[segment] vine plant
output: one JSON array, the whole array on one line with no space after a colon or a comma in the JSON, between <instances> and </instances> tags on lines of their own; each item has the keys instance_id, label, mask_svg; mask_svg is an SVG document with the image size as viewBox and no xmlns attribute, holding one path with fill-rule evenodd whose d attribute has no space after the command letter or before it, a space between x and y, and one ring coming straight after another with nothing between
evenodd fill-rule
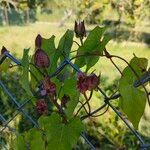
<instances>
[{"instance_id":1,"label":"vine plant","mask_svg":"<svg viewBox=\"0 0 150 150\"><path fill-rule=\"evenodd\" d=\"M33 150L42 150L46 149L49 150L53 149L58 150L71 150L76 143L80 135L86 130L84 124L81 122L85 119L92 117L99 117L98 113L107 106L110 106L138 138L143 146L145 144L138 133L134 129L138 129L139 122L144 112L146 100L150 106L149 93L147 90L147 84L150 79L150 73L147 67L149 61L145 58L139 58L135 55L129 63L124 58L112 54L106 49L106 45L110 40L109 36L105 34L106 28L97 26L87 35L85 28L84 21L77 23L76 21L75 24L74 31L67 30L60 40L57 49L54 42L55 38L54 34L48 40L38 35L35 40L35 52L31 57L29 54L29 49L24 49L24 53L21 62L21 74L20 82L22 86L35 106L38 113L38 127L34 127L24 133L20 133L14 141L14 145L15 149L22 150L30 149ZM94 70L91 74L90 69L98 62L101 57L104 57L114 65L120 75L118 91L109 97L101 88L101 76L94 73ZM104 98L104 104L100 107L94 110L91 109L90 101L92 101L94 91L98 91ZM129 123L125 120L115 107L113 107L109 100L119 99L119 106L124 113L128 118L134 127L133 129ZM127 64L123 72L114 61L114 59L119 59ZM1 52L3 56L10 53L4 46ZM78 46L76 51L71 50L74 43ZM76 36L81 42L74 41L74 32ZM15 67L12 65L6 65L9 67ZM84 112L81 116L81 111Z\"/></svg>"}]
</instances>

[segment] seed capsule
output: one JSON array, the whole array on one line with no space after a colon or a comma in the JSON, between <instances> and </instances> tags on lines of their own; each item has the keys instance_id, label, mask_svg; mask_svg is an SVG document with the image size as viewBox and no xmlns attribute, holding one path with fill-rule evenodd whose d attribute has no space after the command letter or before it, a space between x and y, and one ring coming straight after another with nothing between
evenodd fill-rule
<instances>
[{"instance_id":1,"label":"seed capsule","mask_svg":"<svg viewBox=\"0 0 150 150\"><path fill-rule=\"evenodd\" d=\"M50 77L45 77L43 81L43 88L46 92L48 95L52 96L52 97L56 95L56 87L55 83L51 82L49 78Z\"/></svg>"},{"instance_id":2,"label":"seed capsule","mask_svg":"<svg viewBox=\"0 0 150 150\"><path fill-rule=\"evenodd\" d=\"M1 50L1 54L4 54L4 52L9 51L3 46Z\"/></svg>"},{"instance_id":3,"label":"seed capsule","mask_svg":"<svg viewBox=\"0 0 150 150\"><path fill-rule=\"evenodd\" d=\"M34 62L37 67L42 68L48 68L50 65L50 61L47 54L41 49L38 49L35 53L34 58Z\"/></svg>"},{"instance_id":4,"label":"seed capsule","mask_svg":"<svg viewBox=\"0 0 150 150\"><path fill-rule=\"evenodd\" d=\"M84 21L77 23L75 20L74 32L75 30L76 36L77 37L82 38L86 37L86 31L84 23Z\"/></svg>"},{"instance_id":5,"label":"seed capsule","mask_svg":"<svg viewBox=\"0 0 150 150\"><path fill-rule=\"evenodd\" d=\"M96 88L99 84L100 83L100 79L99 76L94 75L96 74L92 74L88 76L86 80L88 85L88 90L90 91L96 89Z\"/></svg>"},{"instance_id":6,"label":"seed capsule","mask_svg":"<svg viewBox=\"0 0 150 150\"><path fill-rule=\"evenodd\" d=\"M38 112L38 113L42 115L43 114L47 114L48 112L48 108L46 103L45 100L41 99L39 100L38 100L36 104L36 108Z\"/></svg>"},{"instance_id":7,"label":"seed capsule","mask_svg":"<svg viewBox=\"0 0 150 150\"><path fill-rule=\"evenodd\" d=\"M79 73L78 76L77 87L80 92L81 93L85 93L88 89L88 85L86 81L87 76L85 76L87 75L83 73Z\"/></svg>"},{"instance_id":8,"label":"seed capsule","mask_svg":"<svg viewBox=\"0 0 150 150\"><path fill-rule=\"evenodd\" d=\"M97 76L94 74L92 74L88 76L87 75L83 73L79 73L78 76L77 87L80 92L80 93L84 93L88 90L91 91L96 89L100 82L99 76Z\"/></svg>"},{"instance_id":9,"label":"seed capsule","mask_svg":"<svg viewBox=\"0 0 150 150\"><path fill-rule=\"evenodd\" d=\"M37 49L41 48L42 42L42 38L40 34L38 34L35 40L35 44L36 48L39 48Z\"/></svg>"}]
</instances>

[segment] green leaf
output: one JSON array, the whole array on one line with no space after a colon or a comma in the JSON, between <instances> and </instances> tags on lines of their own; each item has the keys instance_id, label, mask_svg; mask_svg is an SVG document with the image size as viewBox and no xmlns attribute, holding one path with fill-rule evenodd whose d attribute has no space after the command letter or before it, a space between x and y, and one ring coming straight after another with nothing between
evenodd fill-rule
<instances>
[{"instance_id":1,"label":"green leaf","mask_svg":"<svg viewBox=\"0 0 150 150\"><path fill-rule=\"evenodd\" d=\"M133 85L137 78L133 72L128 65L124 70L122 74L123 74L119 82L119 90L121 95L120 102L120 106L123 111L128 117L131 122L136 129L138 128L138 125L141 118L144 112L146 103L146 96L145 92L144 92L140 89L134 87ZM139 58L135 57L131 60L130 64L139 76L143 75L142 70L144 68L146 69L148 63L147 59L143 58Z\"/></svg>"},{"instance_id":2,"label":"green leaf","mask_svg":"<svg viewBox=\"0 0 150 150\"><path fill-rule=\"evenodd\" d=\"M22 74L20 79L20 83L26 92L27 92L28 96L31 96L29 97L33 96L33 95L30 88L30 86L29 82L30 84L29 79L29 56L28 52L29 54L29 49L24 49L24 51L22 61L22 67L23 65L22 70Z\"/></svg>"},{"instance_id":3,"label":"green leaf","mask_svg":"<svg viewBox=\"0 0 150 150\"><path fill-rule=\"evenodd\" d=\"M64 94L68 95L70 97L70 101L67 103L66 114L68 117L68 118L72 118L73 114L74 111L79 101L79 92L76 87L77 81L76 77L74 76L70 77L69 79L65 80L64 85L62 88L60 98L62 98Z\"/></svg>"},{"instance_id":4,"label":"green leaf","mask_svg":"<svg viewBox=\"0 0 150 150\"><path fill-rule=\"evenodd\" d=\"M60 55L56 49L55 46L55 41L54 43L55 38L54 34L51 38L47 39L42 38L42 48L46 53L48 56L50 60L50 67L48 69L48 73L52 73L56 70L57 66L57 62L59 58L59 54Z\"/></svg>"},{"instance_id":5,"label":"green leaf","mask_svg":"<svg viewBox=\"0 0 150 150\"><path fill-rule=\"evenodd\" d=\"M104 33L106 29L107 28L102 28L98 26L94 28L90 33L84 43L80 48L79 46L78 53L80 55L89 55L93 53L94 54L98 53L99 54L97 55L102 54L102 53L107 43L109 42L110 38L108 38L106 34L105 36ZM85 64L87 68L86 69L87 71L93 66L97 63L100 57L98 56L84 56L86 57L81 57L76 59L75 64L77 64L80 68L84 66Z\"/></svg>"},{"instance_id":6,"label":"green leaf","mask_svg":"<svg viewBox=\"0 0 150 150\"><path fill-rule=\"evenodd\" d=\"M38 86L37 85L39 82L40 81L43 79L43 75L34 67L36 66L30 65L30 69L31 81L31 85L32 89L34 89ZM32 56L31 63L32 64L34 64L34 56Z\"/></svg>"},{"instance_id":7,"label":"green leaf","mask_svg":"<svg viewBox=\"0 0 150 150\"><path fill-rule=\"evenodd\" d=\"M10 59L7 59L0 65L0 72L4 71L3 72L7 72L8 69L10 64L11 64L11 62ZM0 56L1 57L1 56ZM1 58L0 59L1 59Z\"/></svg>"},{"instance_id":8,"label":"green leaf","mask_svg":"<svg viewBox=\"0 0 150 150\"><path fill-rule=\"evenodd\" d=\"M26 143L24 137L24 135L23 134L19 134L15 140L15 144L14 144L16 148L14 149L19 150L26 150Z\"/></svg>"},{"instance_id":9,"label":"green leaf","mask_svg":"<svg viewBox=\"0 0 150 150\"><path fill-rule=\"evenodd\" d=\"M69 57L69 54L71 50L73 42L73 38L74 34L73 31L69 30L66 31L66 32L62 37L59 42L58 48L57 48L61 53L62 54L67 58Z\"/></svg>"},{"instance_id":10,"label":"green leaf","mask_svg":"<svg viewBox=\"0 0 150 150\"><path fill-rule=\"evenodd\" d=\"M98 51L97 50L98 46L99 48L100 41L106 29L107 28L102 27L104 28L102 28L98 26L96 26L90 33L84 43L83 46L82 45L79 49L79 51L83 52L81 51L86 52Z\"/></svg>"},{"instance_id":11,"label":"green leaf","mask_svg":"<svg viewBox=\"0 0 150 150\"><path fill-rule=\"evenodd\" d=\"M33 128L29 130L26 134L26 140L28 143L31 150L44 150L45 148L45 143L43 139L42 140L42 136L41 131L40 131L35 128Z\"/></svg>"},{"instance_id":12,"label":"green leaf","mask_svg":"<svg viewBox=\"0 0 150 150\"><path fill-rule=\"evenodd\" d=\"M76 144L81 132L84 130L84 127L81 121L81 120L76 118L72 120L66 124L62 123L61 121L61 117L57 114L53 113L50 117L41 117L39 120L39 122L41 126L46 132L46 134L48 142L47 150L53 149L58 150L71 150L75 144Z\"/></svg>"}]
</instances>

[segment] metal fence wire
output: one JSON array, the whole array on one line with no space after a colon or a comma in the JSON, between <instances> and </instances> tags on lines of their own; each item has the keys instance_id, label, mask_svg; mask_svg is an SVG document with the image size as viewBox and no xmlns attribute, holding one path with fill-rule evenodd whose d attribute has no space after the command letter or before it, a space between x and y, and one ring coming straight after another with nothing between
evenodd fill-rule
<instances>
[{"instance_id":1,"label":"metal fence wire","mask_svg":"<svg viewBox=\"0 0 150 150\"><path fill-rule=\"evenodd\" d=\"M36 119L30 115L25 107L25 106L30 103L31 100L30 99L26 100L22 103L17 99L16 99L8 88L0 78L0 88L8 97L11 103L15 105L15 108L16 110L12 117L8 119L5 118L4 114L1 113L1 109L0 112L0 123L2 124L0 130L0 142L2 149L7 150L8 150L7 146L3 139L3 133L5 130L9 130L9 131L14 133L17 137L17 130L10 127L10 123L21 113L33 126L39 128L39 126ZM104 99L104 103L105 103L103 106L92 112L91 113L91 114L97 112L107 105L111 108L125 124L130 130L137 138L141 144L140 150L147 150L150 148L150 144L146 144L138 132L133 128L131 126L127 119L123 117L123 116L111 103L109 99ZM81 72L79 68L75 64L71 63L70 59L64 59L64 60L56 70L53 74L50 75L50 77L53 77L57 75L66 65L70 65L76 72ZM0 60L0 64L1 66L6 59L7 58L9 59L16 64L16 65L21 66L21 62L18 60L7 51L6 50ZM88 145L90 149L95 150L97 150L96 149L86 135L86 133L82 133L81 136L85 141ZM121 96L119 95L121 94L117 94L112 97L111 96L111 100L116 99ZM84 116L80 118L82 119L81 120L88 118L88 116Z\"/></svg>"}]
</instances>

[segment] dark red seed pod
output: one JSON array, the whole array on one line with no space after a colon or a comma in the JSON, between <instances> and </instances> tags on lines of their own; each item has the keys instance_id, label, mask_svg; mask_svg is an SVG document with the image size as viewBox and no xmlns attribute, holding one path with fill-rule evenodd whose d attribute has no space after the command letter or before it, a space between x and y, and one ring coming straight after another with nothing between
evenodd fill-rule
<instances>
[{"instance_id":1,"label":"dark red seed pod","mask_svg":"<svg viewBox=\"0 0 150 150\"><path fill-rule=\"evenodd\" d=\"M1 50L1 54L4 54L4 52L9 51L3 46Z\"/></svg>"},{"instance_id":2,"label":"dark red seed pod","mask_svg":"<svg viewBox=\"0 0 150 150\"><path fill-rule=\"evenodd\" d=\"M86 37L86 31L85 27L84 20L80 23L80 30L82 37Z\"/></svg>"},{"instance_id":3,"label":"dark red seed pod","mask_svg":"<svg viewBox=\"0 0 150 150\"><path fill-rule=\"evenodd\" d=\"M85 76L87 75L83 73L79 73L78 75L77 88L80 92L81 93L85 93L88 89L88 85L86 81L87 76Z\"/></svg>"},{"instance_id":4,"label":"dark red seed pod","mask_svg":"<svg viewBox=\"0 0 150 150\"><path fill-rule=\"evenodd\" d=\"M42 42L42 38L40 34L38 34L35 40L35 47L39 49L40 47L41 49Z\"/></svg>"},{"instance_id":5,"label":"dark red seed pod","mask_svg":"<svg viewBox=\"0 0 150 150\"><path fill-rule=\"evenodd\" d=\"M50 61L47 54L43 51L45 50L39 49L35 52L34 58L34 62L37 67L42 68L48 68L50 65Z\"/></svg>"},{"instance_id":6,"label":"dark red seed pod","mask_svg":"<svg viewBox=\"0 0 150 150\"><path fill-rule=\"evenodd\" d=\"M46 103L44 99L41 99L37 101L36 104L36 108L38 113L42 115L43 114L47 114L48 112L48 108Z\"/></svg>"},{"instance_id":7,"label":"dark red seed pod","mask_svg":"<svg viewBox=\"0 0 150 150\"><path fill-rule=\"evenodd\" d=\"M100 77L95 75L94 73L88 76L87 75L83 73L79 73L78 76L77 87L80 92L80 93L84 93L88 90L91 91L97 88L100 82Z\"/></svg>"},{"instance_id":8,"label":"dark red seed pod","mask_svg":"<svg viewBox=\"0 0 150 150\"><path fill-rule=\"evenodd\" d=\"M76 35L76 37L78 37L82 38L86 37L86 31L84 23L84 21L77 23L75 20L74 31Z\"/></svg>"},{"instance_id":9,"label":"dark red seed pod","mask_svg":"<svg viewBox=\"0 0 150 150\"><path fill-rule=\"evenodd\" d=\"M53 97L56 95L56 87L55 83L51 82L49 77L45 77L43 81L43 88L46 92L47 94Z\"/></svg>"},{"instance_id":10,"label":"dark red seed pod","mask_svg":"<svg viewBox=\"0 0 150 150\"><path fill-rule=\"evenodd\" d=\"M100 77L95 75L96 74L92 74L88 76L86 80L86 81L88 85L88 89L89 91L93 90L97 88L100 82Z\"/></svg>"}]
</instances>

